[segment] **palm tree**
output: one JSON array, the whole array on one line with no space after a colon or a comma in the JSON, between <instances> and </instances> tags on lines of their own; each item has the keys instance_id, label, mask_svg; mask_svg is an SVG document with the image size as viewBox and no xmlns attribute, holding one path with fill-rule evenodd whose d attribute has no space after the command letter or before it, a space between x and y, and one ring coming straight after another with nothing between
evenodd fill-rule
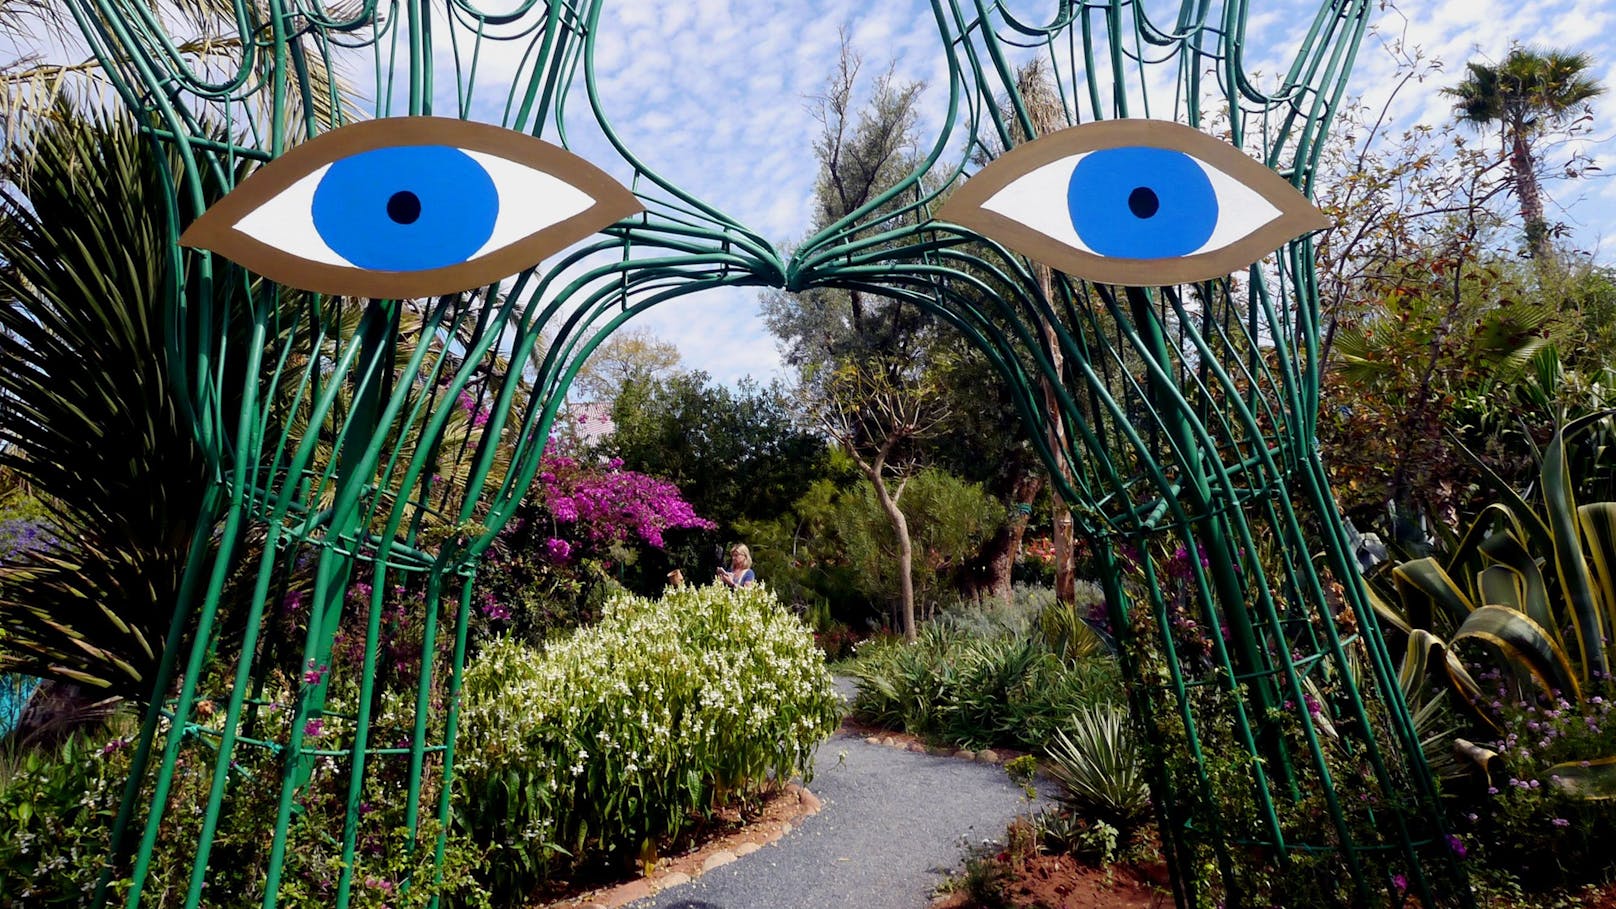
<instances>
[{"instance_id":1,"label":"palm tree","mask_svg":"<svg viewBox=\"0 0 1616 909\"><path fill-rule=\"evenodd\" d=\"M0 466L29 482L46 503L60 544L0 569L0 668L80 683L109 694L143 697L161 648L206 487L208 466L172 387L164 333L168 248L164 185L153 145L142 137L131 117L75 112L59 105L52 115L31 117L19 140L0 159Z\"/></svg>"},{"instance_id":2,"label":"palm tree","mask_svg":"<svg viewBox=\"0 0 1616 909\"><path fill-rule=\"evenodd\" d=\"M1528 248L1535 259L1544 260L1552 255L1532 144L1533 140L1548 129L1565 125L1586 101L1605 92L1605 88L1586 74L1593 62L1589 54L1516 47L1501 64L1468 63L1468 74L1460 84L1442 91L1455 99L1455 111L1460 121L1482 129L1497 123L1510 164L1513 182L1523 218Z\"/></svg>"}]
</instances>

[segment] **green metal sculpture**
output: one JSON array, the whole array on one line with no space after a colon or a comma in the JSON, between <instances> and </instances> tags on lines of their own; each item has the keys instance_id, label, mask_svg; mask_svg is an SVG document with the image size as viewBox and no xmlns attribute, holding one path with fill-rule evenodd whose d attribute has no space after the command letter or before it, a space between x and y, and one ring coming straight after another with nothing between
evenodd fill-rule
<instances>
[{"instance_id":1,"label":"green metal sculpture","mask_svg":"<svg viewBox=\"0 0 1616 909\"><path fill-rule=\"evenodd\" d=\"M920 174L805 242L793 258L787 286L841 285L931 308L986 350L1017 394L1034 438L1098 563L1134 709L1151 743L1152 789L1179 905L1248 905L1270 898L1283 905L1468 905L1459 841L1445 831L1438 794L1357 574L1357 565L1318 458L1314 430L1319 397L1319 318L1311 245L1306 238L1285 243L1272 260L1251 264L1272 242L1222 265L1239 277L1205 281L1205 263L1174 263L1165 251L1111 251L1135 269L1109 267L1093 249L1060 258L1053 227L1001 216L970 222L1013 229L986 237L933 220L968 166L1075 123L1129 118L1168 118L1224 137L1306 192L1370 12L1369 3L1322 3L1293 62L1269 90L1255 84L1244 55L1245 1L1221 6L1184 3L1159 20L1138 3L1058 3L1045 19L1027 22L1003 3L933 3L951 70L949 129L933 145ZM1077 239L1090 242L1079 209L1097 195L1073 165L1068 190ZM1051 73L1056 102L1033 109L1025 94L1044 94L1017 63L1032 59ZM971 208L1024 174L995 173L1010 156L981 170L992 190L969 192ZM1137 286L1139 275L1159 274L1156 289L1080 282L1050 264ZM1216 243L1184 245L1184 259L1205 259ZM1156 212L1155 195L1132 213L1143 220ZM999 242L1044 260L1028 262Z\"/></svg>"},{"instance_id":2,"label":"green metal sculpture","mask_svg":"<svg viewBox=\"0 0 1616 909\"><path fill-rule=\"evenodd\" d=\"M1359 905L1466 902L1468 892L1442 826L1437 794L1368 607L1314 447L1318 317L1309 242L1300 239L1238 277L1151 289L1080 283L936 216L973 162L1070 122L1156 116L1223 133L1305 192L1369 12L1368 0L1325 1L1292 66L1270 91L1253 85L1242 55L1246 2L1184 3L1159 22L1134 2L1051 2L1048 19L1027 23L991 0L932 0L950 76L948 126L914 174L868 206L805 241L788 262L758 235L654 173L618 138L596 92L593 50L604 3L529 0L494 13L465 0L329 6L300 0L234 0L234 62L204 65L149 4L132 0L70 0L83 34L150 137L175 149L170 355L215 478L138 742L100 894L134 907L156 902L150 858L174 817L196 817L193 871L167 889L165 902L204 906L221 816L242 789L269 790L276 806L262 906L276 905L305 792L322 775L346 793L335 906L350 903L368 799L384 781L406 805L407 848L441 856L451 821L457 703L476 568L535 477L563 394L582 360L610 333L645 308L722 286L850 287L921 305L965 332L1001 370L1099 561L1137 717L1153 746L1153 790L1180 906L1322 899ZM249 169L347 123L382 117L470 116L483 52L508 43L522 52L517 78L494 87L499 126L566 145L569 125L598 128L619 160L593 162L620 177L643 207L552 262L475 291L404 301L292 293L215 256L181 249L178 236ZM397 584L419 590L420 639L402 669L387 666L382 593ZM1048 59L1063 101L1054 120L1026 109L1014 66L1034 55ZM360 114L330 75L361 60L377 79L374 106ZM359 615L355 658L334 669L333 646ZM244 779L247 752L272 755L277 772ZM176 791L207 794L180 805Z\"/></svg>"}]
</instances>

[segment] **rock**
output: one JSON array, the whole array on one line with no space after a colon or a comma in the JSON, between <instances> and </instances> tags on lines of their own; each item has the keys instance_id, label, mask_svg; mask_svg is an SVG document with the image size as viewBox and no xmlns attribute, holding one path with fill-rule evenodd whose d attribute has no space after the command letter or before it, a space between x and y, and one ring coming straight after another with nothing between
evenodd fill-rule
<instances>
[{"instance_id":1,"label":"rock","mask_svg":"<svg viewBox=\"0 0 1616 909\"><path fill-rule=\"evenodd\" d=\"M972 760L976 757L973 751L962 749L952 754L956 758L966 760Z\"/></svg>"},{"instance_id":2,"label":"rock","mask_svg":"<svg viewBox=\"0 0 1616 909\"><path fill-rule=\"evenodd\" d=\"M648 897L652 894L651 883L646 879L642 878L619 886L612 891L611 898L613 905L620 906Z\"/></svg>"},{"instance_id":3,"label":"rock","mask_svg":"<svg viewBox=\"0 0 1616 909\"><path fill-rule=\"evenodd\" d=\"M991 750L983 750L976 753L975 757L978 761L986 763L998 763L1000 759L999 755L995 752Z\"/></svg>"},{"instance_id":4,"label":"rock","mask_svg":"<svg viewBox=\"0 0 1616 909\"><path fill-rule=\"evenodd\" d=\"M881 744L881 740L875 736L870 736L865 738L866 743L873 745Z\"/></svg>"},{"instance_id":5,"label":"rock","mask_svg":"<svg viewBox=\"0 0 1616 909\"><path fill-rule=\"evenodd\" d=\"M908 750L915 753L919 753L923 754L927 753L927 748L923 743L917 742L913 742L908 745Z\"/></svg>"},{"instance_id":6,"label":"rock","mask_svg":"<svg viewBox=\"0 0 1616 909\"><path fill-rule=\"evenodd\" d=\"M735 847L734 852L737 857L745 856L750 854L759 850L759 844L750 842L743 843Z\"/></svg>"},{"instance_id":7,"label":"rock","mask_svg":"<svg viewBox=\"0 0 1616 909\"><path fill-rule=\"evenodd\" d=\"M896 739L891 736L886 736L881 739L881 744L888 746L893 746L899 744Z\"/></svg>"},{"instance_id":8,"label":"rock","mask_svg":"<svg viewBox=\"0 0 1616 909\"><path fill-rule=\"evenodd\" d=\"M719 851L711 855L703 862L702 869L703 873L711 872L712 870L735 861L737 857L734 853L727 851Z\"/></svg>"},{"instance_id":9,"label":"rock","mask_svg":"<svg viewBox=\"0 0 1616 909\"><path fill-rule=\"evenodd\" d=\"M681 872L673 872L663 877L658 880L658 887L659 891L689 883L692 879L688 874Z\"/></svg>"}]
</instances>

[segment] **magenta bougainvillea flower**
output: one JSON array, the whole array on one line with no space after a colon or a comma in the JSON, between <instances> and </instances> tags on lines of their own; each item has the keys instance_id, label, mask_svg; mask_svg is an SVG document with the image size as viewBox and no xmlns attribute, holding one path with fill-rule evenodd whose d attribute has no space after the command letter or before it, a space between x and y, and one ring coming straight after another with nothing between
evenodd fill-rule
<instances>
[{"instance_id":1,"label":"magenta bougainvillea flower","mask_svg":"<svg viewBox=\"0 0 1616 909\"><path fill-rule=\"evenodd\" d=\"M675 529L714 529L716 524L698 516L673 483L623 468L621 459L613 459L602 467L589 467L566 455L546 455L540 471L542 501L558 525L571 525L569 536L595 547L636 540L659 549L665 546L664 532ZM565 561L573 548L566 540L552 539L546 543L547 555L557 561Z\"/></svg>"}]
</instances>

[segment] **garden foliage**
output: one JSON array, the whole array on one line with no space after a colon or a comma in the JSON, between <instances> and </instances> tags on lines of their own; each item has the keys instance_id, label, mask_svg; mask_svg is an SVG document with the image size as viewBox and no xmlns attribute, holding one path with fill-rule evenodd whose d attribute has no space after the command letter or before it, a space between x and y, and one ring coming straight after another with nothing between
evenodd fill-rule
<instances>
[{"instance_id":1,"label":"garden foliage","mask_svg":"<svg viewBox=\"0 0 1616 909\"><path fill-rule=\"evenodd\" d=\"M1070 729L1057 729L1048 745L1049 773L1061 787L1060 800L1080 816L1108 824L1126 836L1149 814L1150 800L1139 748L1124 705L1109 703L1086 706L1071 717Z\"/></svg>"},{"instance_id":2,"label":"garden foliage","mask_svg":"<svg viewBox=\"0 0 1616 909\"><path fill-rule=\"evenodd\" d=\"M646 857L657 839L676 834L711 811L756 794L772 782L810 773L813 749L839 722L840 702L806 628L761 585L733 591L714 585L673 590L657 601L623 594L607 603L601 621L539 651L507 639L490 645L468 670L456 782L458 820L489 851L488 874L496 894L519 894L593 856Z\"/></svg>"},{"instance_id":3,"label":"garden foliage","mask_svg":"<svg viewBox=\"0 0 1616 909\"><path fill-rule=\"evenodd\" d=\"M1504 500L1486 507L1443 561L1433 557L1408 560L1390 569L1390 582L1374 600L1396 643L1407 645L1403 665L1409 675L1427 674L1441 689L1451 690L1480 722L1501 729L1502 719L1486 707L1489 699L1474 675L1490 667L1503 670L1531 701L1584 703L1594 685L1610 675L1616 650L1616 501L1578 505L1568 461L1568 444L1608 419L1607 414L1596 414L1567 423L1544 450L1536 506L1506 487ZM1605 784L1616 795L1616 780Z\"/></svg>"},{"instance_id":4,"label":"garden foliage","mask_svg":"<svg viewBox=\"0 0 1616 909\"><path fill-rule=\"evenodd\" d=\"M1529 498L1494 480L1502 500L1487 506L1443 557L1408 559L1387 571L1374 599L1412 699L1429 702L1436 693L1458 708L1450 748L1473 781L1453 788L1466 801L1458 816L1488 852L1488 864L1515 875L1530 888L1586 881L1607 864L1599 844L1616 831L1616 726L1611 717L1611 671L1616 655L1616 502L1578 503L1574 464L1608 445L1609 415L1595 414L1565 423L1542 451L1540 479Z\"/></svg>"},{"instance_id":5,"label":"garden foliage","mask_svg":"<svg viewBox=\"0 0 1616 909\"><path fill-rule=\"evenodd\" d=\"M413 909L438 904L466 909L490 905L472 874L482 865L482 853L463 836L445 834L443 864L434 867L431 847L441 830L432 819L424 820L413 839L405 826L405 799L399 798L408 755L398 755L363 791L355 857L345 864L340 841L349 791L331 767L322 767L299 802L299 814L293 823L277 904L292 909L321 909L335 904L337 880L347 866L355 882L349 905L361 909ZM9 833L0 839L0 909L87 905L97 885L132 752L124 722L115 722L112 729L72 736L59 749L15 754L0 771L0 815ZM204 906L244 906L262 903L271 841L265 830L276 809L276 787L260 784L284 771L282 761L265 749L240 751L222 806L214 854L224 859L210 867ZM151 858L145 904L164 909L182 905L193 867L195 846L204 818L200 811L169 811ZM193 739L185 745L174 780L175 799L200 805L211 780L213 748ZM115 903L129 889L126 878L110 881ZM429 848L409 848L412 840Z\"/></svg>"},{"instance_id":6,"label":"garden foliage","mask_svg":"<svg viewBox=\"0 0 1616 909\"><path fill-rule=\"evenodd\" d=\"M1064 659L1063 638L1050 639L1030 630L1038 624L1011 611L1007 614L956 612L925 626L914 644L887 639L865 642L850 670L859 683L853 706L856 715L867 721L967 748L1005 746L1040 752L1056 730L1068 724L1073 713L1089 705L1121 699L1115 660L1103 654Z\"/></svg>"},{"instance_id":7,"label":"garden foliage","mask_svg":"<svg viewBox=\"0 0 1616 909\"><path fill-rule=\"evenodd\" d=\"M814 482L789 512L770 521L742 523L743 534L755 543L760 573L790 601L806 604L823 599L833 602L836 617L857 627L893 617L900 595L896 536L869 480L860 479L840 488L829 479ZM911 574L918 614L923 618L935 615L949 598L961 570L1006 521L1006 509L980 486L941 470L927 467L908 479L898 505L909 527L914 556Z\"/></svg>"}]
</instances>

